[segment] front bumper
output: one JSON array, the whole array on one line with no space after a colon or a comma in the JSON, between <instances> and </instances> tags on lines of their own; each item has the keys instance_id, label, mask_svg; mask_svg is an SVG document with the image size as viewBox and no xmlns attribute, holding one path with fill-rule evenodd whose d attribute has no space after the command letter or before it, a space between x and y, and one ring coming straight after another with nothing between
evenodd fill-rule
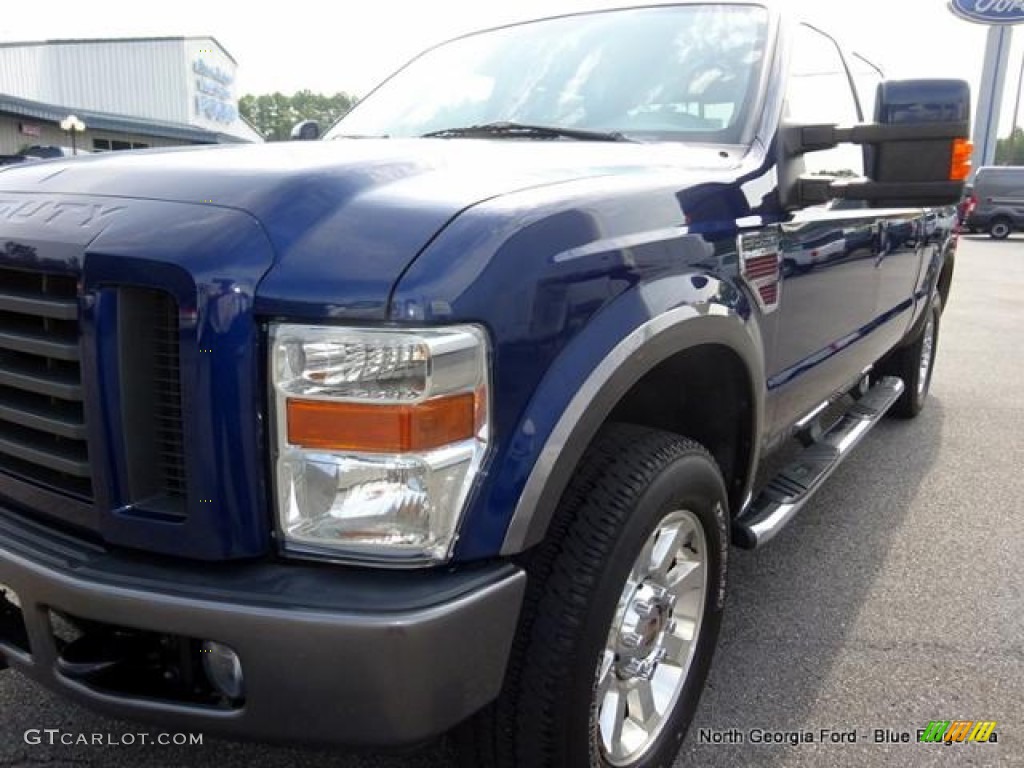
<instances>
[{"instance_id":1,"label":"front bumper","mask_svg":"<svg viewBox=\"0 0 1024 768\"><path fill-rule=\"evenodd\" d=\"M175 562L117 553L54 532L0 509L0 582L19 596L27 643L0 627L0 660L49 688L109 715L152 722L160 726L262 740L358 745L400 745L420 741L449 729L496 698L501 685L525 587L525 573L509 563L492 563L441 572L369 572L337 567L262 563L220 565ZM94 622L229 644L239 655L245 677L246 698L238 708L207 706L101 689L63 675L51 610Z\"/></svg>"}]
</instances>

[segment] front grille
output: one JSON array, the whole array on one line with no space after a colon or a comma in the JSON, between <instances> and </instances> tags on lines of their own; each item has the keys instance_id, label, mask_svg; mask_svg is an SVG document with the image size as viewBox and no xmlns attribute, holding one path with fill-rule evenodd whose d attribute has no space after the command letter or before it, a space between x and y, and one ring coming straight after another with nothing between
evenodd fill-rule
<instances>
[{"instance_id":1,"label":"front grille","mask_svg":"<svg viewBox=\"0 0 1024 768\"><path fill-rule=\"evenodd\" d=\"M71 276L0 267L0 471L87 500L93 497L82 398L78 318L77 279Z\"/></svg>"},{"instance_id":2,"label":"front grille","mask_svg":"<svg viewBox=\"0 0 1024 768\"><path fill-rule=\"evenodd\" d=\"M140 512L179 518L183 516L186 487L184 460L178 307L173 297L161 291L125 287L118 290L118 322L122 417L124 423L130 499Z\"/></svg>"},{"instance_id":3,"label":"front grille","mask_svg":"<svg viewBox=\"0 0 1024 768\"><path fill-rule=\"evenodd\" d=\"M162 492L167 496L180 497L185 496L185 480L180 375L180 348L177 304L169 297L161 294L155 305L153 334L156 353L155 370L156 397L155 402L160 475Z\"/></svg>"}]
</instances>

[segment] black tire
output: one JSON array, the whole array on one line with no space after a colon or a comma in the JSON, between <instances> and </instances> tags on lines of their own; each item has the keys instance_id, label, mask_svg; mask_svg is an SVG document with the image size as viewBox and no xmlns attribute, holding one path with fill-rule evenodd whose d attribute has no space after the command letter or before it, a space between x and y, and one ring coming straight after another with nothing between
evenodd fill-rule
<instances>
[{"instance_id":1,"label":"black tire","mask_svg":"<svg viewBox=\"0 0 1024 768\"><path fill-rule=\"evenodd\" d=\"M669 433L628 425L610 425L603 429L585 455L558 508L548 536L528 560L529 587L503 692L498 701L459 731L456 741L464 765L527 768L603 768L607 765L596 720L596 674L629 573L643 547L663 520L675 510L688 510L704 532L706 578L702 617L694 655L674 708L664 714L664 726L647 751L629 764L630 768L668 768L674 760L698 704L717 641L723 611L729 536L726 487L715 460L699 444Z\"/></svg>"},{"instance_id":2,"label":"black tire","mask_svg":"<svg viewBox=\"0 0 1024 768\"><path fill-rule=\"evenodd\" d=\"M988 231L991 238L998 240L1005 240L1013 233L1013 226L1012 221L1003 217L994 219L990 224Z\"/></svg>"},{"instance_id":3,"label":"black tire","mask_svg":"<svg viewBox=\"0 0 1024 768\"><path fill-rule=\"evenodd\" d=\"M929 394L938 347L942 310L942 301L940 295L934 295L927 318L922 324L917 336L912 343L896 351L883 369L886 374L898 376L904 381L905 391L890 411L890 415L900 418L909 419L916 417L924 408ZM929 332L932 336L927 370L923 370L922 363Z\"/></svg>"}]
</instances>

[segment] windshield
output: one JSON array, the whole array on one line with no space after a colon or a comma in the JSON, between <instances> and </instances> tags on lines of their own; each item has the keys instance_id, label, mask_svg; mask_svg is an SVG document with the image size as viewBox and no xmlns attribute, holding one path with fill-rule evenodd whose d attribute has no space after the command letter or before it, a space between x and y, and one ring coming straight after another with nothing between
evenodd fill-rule
<instances>
[{"instance_id":1,"label":"windshield","mask_svg":"<svg viewBox=\"0 0 1024 768\"><path fill-rule=\"evenodd\" d=\"M508 122L620 134L639 139L739 143L748 117L765 55L768 15L762 7L741 5L685 5L592 13L545 20L475 34L446 43L419 56L376 90L333 127L326 138L357 136L413 137L451 129Z\"/></svg>"}]
</instances>

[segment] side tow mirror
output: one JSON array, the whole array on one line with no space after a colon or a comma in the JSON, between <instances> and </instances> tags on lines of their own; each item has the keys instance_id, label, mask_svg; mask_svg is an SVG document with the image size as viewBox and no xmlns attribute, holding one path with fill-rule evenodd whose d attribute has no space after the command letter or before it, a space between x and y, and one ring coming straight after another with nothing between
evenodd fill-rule
<instances>
[{"instance_id":1,"label":"side tow mirror","mask_svg":"<svg viewBox=\"0 0 1024 768\"><path fill-rule=\"evenodd\" d=\"M307 141L320 139L321 131L319 123L314 120L305 120L298 123L292 128L290 136L291 140L302 140Z\"/></svg>"},{"instance_id":2,"label":"side tow mirror","mask_svg":"<svg viewBox=\"0 0 1024 768\"><path fill-rule=\"evenodd\" d=\"M832 148L844 143L866 145L866 170L869 182L843 182L828 178L804 177L798 180L796 193L801 205L821 204L837 198L867 202L874 207L938 207L959 204L970 172L973 147L970 141L970 91L967 82L956 80L887 81L879 86L875 123L845 128L829 125L790 125L785 132L786 152L791 156Z\"/></svg>"}]
</instances>

